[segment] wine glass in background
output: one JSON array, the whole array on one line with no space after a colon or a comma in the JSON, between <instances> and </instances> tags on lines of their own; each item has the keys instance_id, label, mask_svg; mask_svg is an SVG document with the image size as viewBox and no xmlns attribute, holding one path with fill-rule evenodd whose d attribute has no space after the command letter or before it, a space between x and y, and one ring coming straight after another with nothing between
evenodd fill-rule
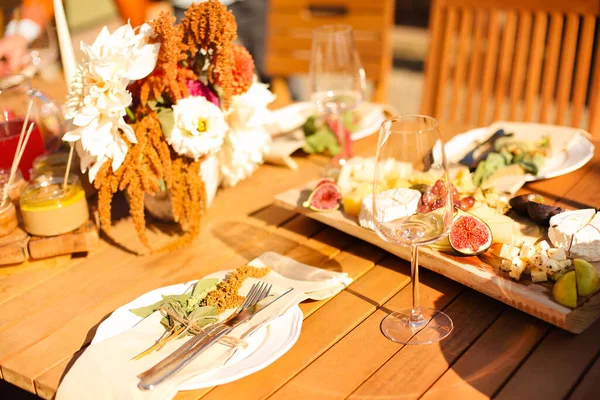
<instances>
[{"instance_id":1,"label":"wine glass in background","mask_svg":"<svg viewBox=\"0 0 600 400\"><path fill-rule=\"evenodd\" d=\"M34 67L37 72L44 73L47 68L53 65L57 62L59 53L58 50L56 31L53 26L48 23L46 23L39 36L30 44L29 53L29 63Z\"/></svg>"},{"instance_id":2,"label":"wine glass in background","mask_svg":"<svg viewBox=\"0 0 600 400\"><path fill-rule=\"evenodd\" d=\"M323 173L328 176L335 176L351 155L351 139L343 124L344 113L353 110L363 99L365 88L365 76L355 44L352 28L348 25L327 25L316 29L313 32L310 67L310 80L312 99L320 113L332 119L341 151L331 162Z\"/></svg>"},{"instance_id":3,"label":"wine glass in background","mask_svg":"<svg viewBox=\"0 0 600 400\"><path fill-rule=\"evenodd\" d=\"M373 220L376 232L385 241L411 248L411 265L412 307L399 310L387 316L381 323L381 329L385 336L394 341L405 344L426 344L438 341L446 337L453 329L452 320L444 312L420 307L418 263L418 246L429 244L437 241L447 235L452 221L453 211L451 185L448 178L446 159L437 121L430 117L417 115L396 117L386 120L380 128L376 160L373 193ZM395 170L401 170L404 176L431 183L431 186L420 191L408 188L388 189L390 175Z\"/></svg>"}]
</instances>

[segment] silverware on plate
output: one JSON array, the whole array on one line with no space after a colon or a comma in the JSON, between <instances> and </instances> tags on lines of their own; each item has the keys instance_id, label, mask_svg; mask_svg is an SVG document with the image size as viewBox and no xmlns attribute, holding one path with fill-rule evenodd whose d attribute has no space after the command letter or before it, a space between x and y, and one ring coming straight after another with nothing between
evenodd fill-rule
<instances>
[{"instance_id":1,"label":"silverware on plate","mask_svg":"<svg viewBox=\"0 0 600 400\"><path fill-rule=\"evenodd\" d=\"M225 322L218 323L209 328L205 334L191 339L163 360L151 368L139 375L140 380L138 387L143 390L151 390L157 385L173 376L205 350L215 343L222 337L229 333L237 326L249 320L258 313L293 290L292 287L275 297L265 297L260 300L260 295L265 293L264 288L258 293L253 296L254 300L259 299L260 301L252 303L252 298L243 309L244 304L229 318ZM267 288L270 292L271 285ZM256 330L253 326L250 330Z\"/></svg>"}]
</instances>

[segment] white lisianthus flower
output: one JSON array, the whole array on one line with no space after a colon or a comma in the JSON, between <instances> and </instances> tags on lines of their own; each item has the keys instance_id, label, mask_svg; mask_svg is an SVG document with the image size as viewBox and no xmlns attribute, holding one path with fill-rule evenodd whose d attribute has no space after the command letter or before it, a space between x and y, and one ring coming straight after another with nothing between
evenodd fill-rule
<instances>
[{"instance_id":1,"label":"white lisianthus flower","mask_svg":"<svg viewBox=\"0 0 600 400\"><path fill-rule=\"evenodd\" d=\"M187 156L196 160L205 155L213 154L220 150L226 133L229 128L225 120L223 112L214 104L201 96L180 99L173 107L174 125L171 132L164 132L168 142L178 154Z\"/></svg>"},{"instance_id":2,"label":"white lisianthus flower","mask_svg":"<svg viewBox=\"0 0 600 400\"><path fill-rule=\"evenodd\" d=\"M228 124L234 129L245 129L249 127L253 128L271 124L274 118L271 111L267 107L270 103L274 101L276 97L268 88L268 85L257 81L256 78L248 91L240 95L232 96L230 111L228 114Z\"/></svg>"},{"instance_id":3,"label":"white lisianthus flower","mask_svg":"<svg viewBox=\"0 0 600 400\"><path fill-rule=\"evenodd\" d=\"M137 34L130 24L126 24L110 34L105 26L91 46L82 42L81 47L85 57L77 72L67 100L67 118L71 118L76 128L63 136L63 140L77 143L76 148L81 161L81 172L89 171L89 178L92 183L99 169L107 160L111 160L113 172L120 167L125 157L128 147L122 135L131 143L137 142L133 129L125 121L126 109L132 102L132 96L127 90L128 84L133 80L141 79L152 72L156 64L159 48L159 44L148 44L146 39L151 29L149 25L143 23Z\"/></svg>"},{"instance_id":4,"label":"white lisianthus flower","mask_svg":"<svg viewBox=\"0 0 600 400\"><path fill-rule=\"evenodd\" d=\"M219 163L224 186L234 186L240 181L250 176L264 161L263 156L270 149L271 137L265 127L273 122L272 112L266 107L276 98L268 89L268 85L258 82L256 78L251 87L246 93L232 97L231 107L227 117L230 129L227 135L222 149L219 153Z\"/></svg>"},{"instance_id":5,"label":"white lisianthus flower","mask_svg":"<svg viewBox=\"0 0 600 400\"><path fill-rule=\"evenodd\" d=\"M234 186L242 180L252 175L259 165L264 162L263 155L270 149L271 137L264 128L258 128L250 128L243 130L237 130L231 129L226 136L222 149L218 154L221 174L224 186Z\"/></svg>"}]
</instances>

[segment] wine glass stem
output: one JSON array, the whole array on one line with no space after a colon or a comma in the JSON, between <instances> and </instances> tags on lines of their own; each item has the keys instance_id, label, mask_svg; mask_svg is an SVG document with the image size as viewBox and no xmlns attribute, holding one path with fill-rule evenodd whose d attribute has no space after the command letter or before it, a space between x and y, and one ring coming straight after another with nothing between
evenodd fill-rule
<instances>
[{"instance_id":1,"label":"wine glass stem","mask_svg":"<svg viewBox=\"0 0 600 400\"><path fill-rule=\"evenodd\" d=\"M411 269L412 299L411 320L411 324L416 325L420 325L425 322L425 321L422 315L420 304L419 281L418 266L418 246L412 244L411 249Z\"/></svg>"},{"instance_id":2,"label":"wine glass stem","mask_svg":"<svg viewBox=\"0 0 600 400\"><path fill-rule=\"evenodd\" d=\"M336 134L341 151L340 152L337 158L340 160L350 158L350 154L348 154L347 149L349 148L349 144L346 139L344 123L344 117L343 112L338 112L335 114L336 118Z\"/></svg>"}]
</instances>

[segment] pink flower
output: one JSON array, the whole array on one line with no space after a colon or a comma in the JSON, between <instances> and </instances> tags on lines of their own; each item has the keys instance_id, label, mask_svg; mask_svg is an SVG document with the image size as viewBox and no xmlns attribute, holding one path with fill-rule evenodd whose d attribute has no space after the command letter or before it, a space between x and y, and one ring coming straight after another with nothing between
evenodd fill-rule
<instances>
[{"instance_id":1,"label":"pink flower","mask_svg":"<svg viewBox=\"0 0 600 400\"><path fill-rule=\"evenodd\" d=\"M198 81L192 80L187 80L186 83L190 96L196 97L201 96L205 98L220 108L220 102L218 96L204 84Z\"/></svg>"}]
</instances>

